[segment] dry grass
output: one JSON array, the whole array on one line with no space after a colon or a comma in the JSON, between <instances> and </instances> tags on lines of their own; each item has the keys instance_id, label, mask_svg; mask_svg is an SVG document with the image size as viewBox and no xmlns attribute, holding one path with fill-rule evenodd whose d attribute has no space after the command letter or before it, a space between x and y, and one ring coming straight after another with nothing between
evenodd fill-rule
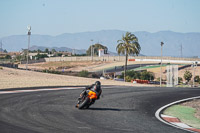
<instances>
[{"instance_id":1,"label":"dry grass","mask_svg":"<svg viewBox=\"0 0 200 133\"><path fill-rule=\"evenodd\" d=\"M181 104L181 105L191 107L196 109L195 117L199 119L200 119L200 99L197 99L187 102Z\"/></svg>"},{"instance_id":2,"label":"dry grass","mask_svg":"<svg viewBox=\"0 0 200 133\"><path fill-rule=\"evenodd\" d=\"M90 78L86 78L70 76L53 74L44 73L29 71L15 69L7 68L3 67L3 69L0 69L0 89L10 88L27 87L47 86L73 86L88 85L92 84L97 80L101 81L102 83L102 85L111 85L130 86L150 86L148 85L144 85L128 83L121 82L117 81L107 80L94 79Z\"/></svg>"}]
</instances>

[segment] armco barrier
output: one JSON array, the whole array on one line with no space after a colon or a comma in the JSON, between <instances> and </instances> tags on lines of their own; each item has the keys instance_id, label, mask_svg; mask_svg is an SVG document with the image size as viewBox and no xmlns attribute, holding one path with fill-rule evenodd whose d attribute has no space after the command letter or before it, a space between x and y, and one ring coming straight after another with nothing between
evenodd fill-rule
<instances>
[{"instance_id":1,"label":"armco barrier","mask_svg":"<svg viewBox=\"0 0 200 133\"><path fill-rule=\"evenodd\" d=\"M138 83L145 84L149 84L149 82L150 81L146 80L135 79L130 81L133 83L135 81Z\"/></svg>"},{"instance_id":2,"label":"armco barrier","mask_svg":"<svg viewBox=\"0 0 200 133\"><path fill-rule=\"evenodd\" d=\"M128 61L135 61L135 59L128 59Z\"/></svg>"}]
</instances>

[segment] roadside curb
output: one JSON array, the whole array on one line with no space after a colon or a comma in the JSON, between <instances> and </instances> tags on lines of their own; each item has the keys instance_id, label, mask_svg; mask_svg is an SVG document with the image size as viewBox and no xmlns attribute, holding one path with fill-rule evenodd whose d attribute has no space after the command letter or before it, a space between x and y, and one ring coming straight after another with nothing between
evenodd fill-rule
<instances>
[{"instance_id":1,"label":"roadside curb","mask_svg":"<svg viewBox=\"0 0 200 133\"><path fill-rule=\"evenodd\" d=\"M188 101L195 99L200 99L200 96L196 97L194 97L181 100L173 102L162 107L156 111L155 115L157 119L166 124L180 129L194 133L200 133L200 129L197 129L190 126L186 124L181 122L178 118L170 116L169 116L162 114L165 109L173 105Z\"/></svg>"},{"instance_id":2,"label":"roadside curb","mask_svg":"<svg viewBox=\"0 0 200 133\"><path fill-rule=\"evenodd\" d=\"M190 126L186 124L181 122L178 118L174 117L161 114L161 118L166 121L172 124L180 127L181 128L186 129L200 133L200 129L197 129Z\"/></svg>"}]
</instances>

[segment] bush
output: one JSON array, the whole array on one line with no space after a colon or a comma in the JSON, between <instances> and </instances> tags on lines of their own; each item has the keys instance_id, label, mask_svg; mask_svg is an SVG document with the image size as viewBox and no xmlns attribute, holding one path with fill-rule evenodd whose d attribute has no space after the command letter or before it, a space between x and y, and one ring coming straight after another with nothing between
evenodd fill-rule
<instances>
[{"instance_id":1,"label":"bush","mask_svg":"<svg viewBox=\"0 0 200 133\"><path fill-rule=\"evenodd\" d=\"M5 58L6 59L11 59L11 56L10 55L6 55Z\"/></svg>"},{"instance_id":2,"label":"bush","mask_svg":"<svg viewBox=\"0 0 200 133\"><path fill-rule=\"evenodd\" d=\"M189 71L185 71L184 75L184 79L188 82L187 83L191 80L192 76L192 73Z\"/></svg>"},{"instance_id":3,"label":"bush","mask_svg":"<svg viewBox=\"0 0 200 133\"><path fill-rule=\"evenodd\" d=\"M125 80L127 81L125 82L131 82L132 78L130 76L126 76Z\"/></svg>"},{"instance_id":4,"label":"bush","mask_svg":"<svg viewBox=\"0 0 200 133\"><path fill-rule=\"evenodd\" d=\"M79 74L80 77L88 77L89 73L87 70L82 70Z\"/></svg>"},{"instance_id":5,"label":"bush","mask_svg":"<svg viewBox=\"0 0 200 133\"><path fill-rule=\"evenodd\" d=\"M153 73L145 71L144 70L141 74L140 79L145 80L154 80L154 76Z\"/></svg>"},{"instance_id":6,"label":"bush","mask_svg":"<svg viewBox=\"0 0 200 133\"><path fill-rule=\"evenodd\" d=\"M178 82L179 84L183 83L183 79L180 77L178 77Z\"/></svg>"},{"instance_id":7,"label":"bush","mask_svg":"<svg viewBox=\"0 0 200 133\"><path fill-rule=\"evenodd\" d=\"M38 54L35 56L39 61L39 59L49 57L45 54Z\"/></svg>"},{"instance_id":8,"label":"bush","mask_svg":"<svg viewBox=\"0 0 200 133\"><path fill-rule=\"evenodd\" d=\"M154 76L152 72L142 71L144 72L139 72L132 70L128 71L126 73L126 81L130 79L135 79L150 80L154 80ZM124 77L124 72L121 73L123 74L116 77L121 78L123 79Z\"/></svg>"},{"instance_id":9,"label":"bush","mask_svg":"<svg viewBox=\"0 0 200 133\"><path fill-rule=\"evenodd\" d=\"M195 82L196 82L200 83L200 77L199 76L195 76L195 80L194 78Z\"/></svg>"},{"instance_id":10,"label":"bush","mask_svg":"<svg viewBox=\"0 0 200 133\"><path fill-rule=\"evenodd\" d=\"M97 73L92 73L92 78L100 78L100 75L96 74Z\"/></svg>"},{"instance_id":11,"label":"bush","mask_svg":"<svg viewBox=\"0 0 200 133\"><path fill-rule=\"evenodd\" d=\"M61 72L60 71L50 70L46 69L41 72L56 74L61 74Z\"/></svg>"},{"instance_id":12,"label":"bush","mask_svg":"<svg viewBox=\"0 0 200 133\"><path fill-rule=\"evenodd\" d=\"M3 67L0 66L0 70L3 70Z\"/></svg>"}]
</instances>

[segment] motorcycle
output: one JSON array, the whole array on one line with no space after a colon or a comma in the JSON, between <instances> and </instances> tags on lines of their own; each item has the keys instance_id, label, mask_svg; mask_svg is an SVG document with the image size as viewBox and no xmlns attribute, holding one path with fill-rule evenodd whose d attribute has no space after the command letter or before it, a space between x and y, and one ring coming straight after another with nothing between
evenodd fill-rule
<instances>
[{"instance_id":1,"label":"motorcycle","mask_svg":"<svg viewBox=\"0 0 200 133\"><path fill-rule=\"evenodd\" d=\"M97 95L94 91L90 90L85 90L80 94L80 98L78 98L78 102L76 106L78 109L85 109L89 108L93 103L94 105L95 100L97 99Z\"/></svg>"}]
</instances>

